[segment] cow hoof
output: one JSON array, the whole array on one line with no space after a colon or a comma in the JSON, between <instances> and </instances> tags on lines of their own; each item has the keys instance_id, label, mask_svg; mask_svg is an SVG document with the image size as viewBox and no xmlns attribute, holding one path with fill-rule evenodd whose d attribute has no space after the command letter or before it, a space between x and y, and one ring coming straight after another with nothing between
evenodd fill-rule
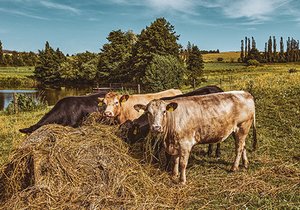
<instances>
[{"instance_id":1,"label":"cow hoof","mask_svg":"<svg viewBox=\"0 0 300 210\"><path fill-rule=\"evenodd\" d=\"M186 185L186 181L181 181L180 180L179 185L184 186Z\"/></svg>"},{"instance_id":2,"label":"cow hoof","mask_svg":"<svg viewBox=\"0 0 300 210\"><path fill-rule=\"evenodd\" d=\"M236 167L232 167L230 171L233 172L239 171L238 170L238 168Z\"/></svg>"}]
</instances>

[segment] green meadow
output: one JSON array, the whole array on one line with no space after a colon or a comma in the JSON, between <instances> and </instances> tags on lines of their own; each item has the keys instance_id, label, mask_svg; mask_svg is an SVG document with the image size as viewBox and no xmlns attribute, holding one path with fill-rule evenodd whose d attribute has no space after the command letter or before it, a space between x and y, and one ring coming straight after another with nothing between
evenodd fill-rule
<instances>
[{"instance_id":1,"label":"green meadow","mask_svg":"<svg viewBox=\"0 0 300 210\"><path fill-rule=\"evenodd\" d=\"M33 78L34 67L30 66L28 67L0 67L0 87L11 88L25 88L32 87L36 86L36 82Z\"/></svg>"},{"instance_id":2,"label":"green meadow","mask_svg":"<svg viewBox=\"0 0 300 210\"><path fill-rule=\"evenodd\" d=\"M174 208L197 209L299 209L300 203L300 63L268 64L256 67L248 67L238 63L224 62L211 62L217 55L206 55L204 74L206 81L200 86L211 85L217 85L227 91L232 90L247 90L255 97L258 144L258 149L251 153L252 135L250 134L247 139L248 158L250 162L249 169L245 170L241 166L238 172L230 173L229 170L234 159L234 143L231 137L221 144L221 159L204 156L207 146L199 145L194 148L190 158L187 173L187 183L184 200L179 200L174 204ZM1 111L0 118L1 141L0 146L0 166L7 162L9 154L23 142L25 138L17 129L29 126L38 121L48 110L21 113L13 115L7 115ZM14 71L19 71L18 75L30 76L30 69L18 69ZM176 188L180 187L171 184L167 179L160 184ZM0 69L0 76L5 75L8 70ZM234 57L230 53L224 60L229 60ZM289 69L296 69L295 73L289 73ZM166 173L161 170L160 174Z\"/></svg>"}]
</instances>

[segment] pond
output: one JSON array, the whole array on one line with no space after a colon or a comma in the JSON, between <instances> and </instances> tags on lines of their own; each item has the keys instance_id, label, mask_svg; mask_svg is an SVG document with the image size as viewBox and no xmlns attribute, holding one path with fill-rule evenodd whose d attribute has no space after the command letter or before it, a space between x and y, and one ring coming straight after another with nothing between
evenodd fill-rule
<instances>
[{"instance_id":1,"label":"pond","mask_svg":"<svg viewBox=\"0 0 300 210\"><path fill-rule=\"evenodd\" d=\"M82 88L64 88L59 90L55 89L0 89L0 110L2 110L6 108L13 99L13 93L19 93L31 95L34 97L41 96L48 102L48 105L53 105L59 100L62 98L69 96L73 96L84 95L91 93L92 93L92 87L84 87Z\"/></svg>"}]
</instances>

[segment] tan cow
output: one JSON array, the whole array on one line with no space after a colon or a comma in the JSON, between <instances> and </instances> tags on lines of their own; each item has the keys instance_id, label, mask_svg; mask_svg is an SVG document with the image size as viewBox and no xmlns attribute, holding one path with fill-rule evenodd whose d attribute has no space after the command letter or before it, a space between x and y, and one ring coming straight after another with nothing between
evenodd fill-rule
<instances>
[{"instance_id":1,"label":"tan cow","mask_svg":"<svg viewBox=\"0 0 300 210\"><path fill-rule=\"evenodd\" d=\"M144 109L147 113L151 131L155 133L160 133L163 137L163 142L167 152L172 155L175 160L173 171L173 176L177 177L180 165L180 182L184 184L186 181L186 168L192 147L196 144L206 144L222 142L232 133L235 139L236 151L236 155L234 163L231 170L235 172L238 168L241 156L246 169L248 166L248 160L246 155L245 140L250 128L253 122L253 147L255 150L256 144L255 113L255 106L253 97L250 93L242 91L232 91L230 92L218 93L200 96L194 96L170 100L166 101L162 100L153 100L147 106L141 105L135 105L135 109Z\"/></svg>"},{"instance_id":2,"label":"tan cow","mask_svg":"<svg viewBox=\"0 0 300 210\"><path fill-rule=\"evenodd\" d=\"M115 117L118 119L119 123L123 123L127 120L133 120L139 117L140 117L143 112L136 112L133 107L136 104L141 104L145 105L149 103L151 100L160 98L165 97L178 95L183 93L180 90L176 89L170 89L168 90L156 93L143 94L129 95L121 95L115 92L110 92L105 95L103 102L106 106L104 113L105 116L110 117Z\"/></svg>"}]
</instances>

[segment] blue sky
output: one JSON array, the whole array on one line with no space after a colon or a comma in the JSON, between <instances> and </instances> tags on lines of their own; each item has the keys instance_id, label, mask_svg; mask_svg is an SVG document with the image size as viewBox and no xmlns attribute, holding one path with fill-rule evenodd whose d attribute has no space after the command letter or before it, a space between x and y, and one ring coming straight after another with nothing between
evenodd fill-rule
<instances>
[{"instance_id":1,"label":"blue sky","mask_svg":"<svg viewBox=\"0 0 300 210\"><path fill-rule=\"evenodd\" d=\"M223 51L238 51L240 47L240 40L247 36L254 36L259 49L263 51L264 45L270 35L275 35L279 43L279 37L283 36L285 40L289 36L300 39L300 0L88 0L84 1L72 0L0 0L0 36L4 49L23 51L36 51L43 48L47 39L54 48L58 47L65 53L73 54L86 51L99 52L103 44L107 42L106 38L110 31L120 29L124 31L131 30L138 33L158 17L165 17L175 28L176 33L180 35L179 43L186 47L188 41L197 45L202 49L219 49Z\"/></svg>"}]
</instances>

